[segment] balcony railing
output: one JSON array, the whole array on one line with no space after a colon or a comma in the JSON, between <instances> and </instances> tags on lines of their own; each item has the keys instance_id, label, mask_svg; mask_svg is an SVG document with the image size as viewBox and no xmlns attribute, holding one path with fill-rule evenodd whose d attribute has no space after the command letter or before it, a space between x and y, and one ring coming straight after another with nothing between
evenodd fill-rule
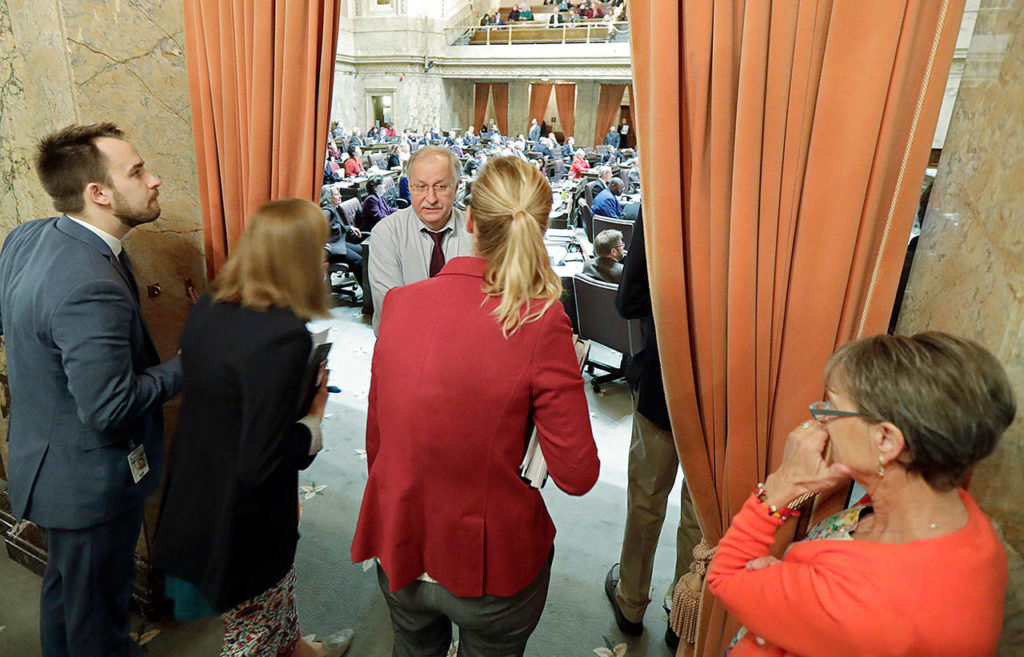
<instances>
[{"instance_id":1,"label":"balcony railing","mask_svg":"<svg viewBox=\"0 0 1024 657\"><path fill-rule=\"evenodd\" d=\"M446 28L447 42L452 45L496 45L602 43L629 40L628 22L617 22L602 20L590 20L581 22L549 25L535 22L513 23L505 25L469 26L459 26Z\"/></svg>"}]
</instances>

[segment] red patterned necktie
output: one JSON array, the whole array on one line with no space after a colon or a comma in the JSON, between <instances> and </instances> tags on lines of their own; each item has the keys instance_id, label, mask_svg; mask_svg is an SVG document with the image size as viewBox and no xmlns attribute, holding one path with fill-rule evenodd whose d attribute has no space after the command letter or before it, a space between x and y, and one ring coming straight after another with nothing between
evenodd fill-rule
<instances>
[{"instance_id":1,"label":"red patterned necktie","mask_svg":"<svg viewBox=\"0 0 1024 657\"><path fill-rule=\"evenodd\" d=\"M429 269L429 277L434 277L441 271L445 263L444 254L442 248L442 241L447 233L447 231L437 232L437 233L428 231L428 235L433 239L434 243L432 251Z\"/></svg>"}]
</instances>

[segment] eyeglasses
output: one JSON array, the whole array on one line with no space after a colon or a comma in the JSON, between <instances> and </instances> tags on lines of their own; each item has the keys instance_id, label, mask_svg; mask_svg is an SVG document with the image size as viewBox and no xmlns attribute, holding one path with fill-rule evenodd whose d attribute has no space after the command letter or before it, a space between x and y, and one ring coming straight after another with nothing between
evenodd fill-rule
<instances>
[{"instance_id":1,"label":"eyeglasses","mask_svg":"<svg viewBox=\"0 0 1024 657\"><path fill-rule=\"evenodd\" d=\"M438 183L431 185L419 183L411 185L411 190L419 194L427 193L425 192L429 189L433 189L436 194L444 194L453 188L453 185L445 183Z\"/></svg>"},{"instance_id":2,"label":"eyeglasses","mask_svg":"<svg viewBox=\"0 0 1024 657\"><path fill-rule=\"evenodd\" d=\"M863 416L862 413L842 411L834 409L828 401L818 401L809 405L810 413L813 419L817 421L824 421L830 418L848 417L859 416Z\"/></svg>"}]
</instances>

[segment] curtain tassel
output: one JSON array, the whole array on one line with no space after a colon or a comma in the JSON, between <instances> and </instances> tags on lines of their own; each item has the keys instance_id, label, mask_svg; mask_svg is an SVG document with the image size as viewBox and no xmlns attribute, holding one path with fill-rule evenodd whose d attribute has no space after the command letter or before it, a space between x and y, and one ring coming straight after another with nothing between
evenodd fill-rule
<instances>
[{"instance_id":1,"label":"curtain tassel","mask_svg":"<svg viewBox=\"0 0 1024 657\"><path fill-rule=\"evenodd\" d=\"M695 644L701 596L705 576L711 560L718 548L709 546L703 539L693 550L693 560L689 567L690 572L680 578L673 592L671 612L669 618L669 625L675 633L681 640L691 645Z\"/></svg>"}]
</instances>

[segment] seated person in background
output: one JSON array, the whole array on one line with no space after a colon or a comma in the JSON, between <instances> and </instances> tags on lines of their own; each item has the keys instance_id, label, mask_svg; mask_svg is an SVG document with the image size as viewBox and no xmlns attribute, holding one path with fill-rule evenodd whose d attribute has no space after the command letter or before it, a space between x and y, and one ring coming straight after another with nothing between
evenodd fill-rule
<instances>
[{"instance_id":1,"label":"seated person in background","mask_svg":"<svg viewBox=\"0 0 1024 657\"><path fill-rule=\"evenodd\" d=\"M616 146L609 146L609 151L602 157L602 162L607 165L619 164L623 159L621 152Z\"/></svg>"},{"instance_id":2,"label":"seated person in background","mask_svg":"<svg viewBox=\"0 0 1024 657\"><path fill-rule=\"evenodd\" d=\"M329 158L325 161L323 173L323 184L329 184L333 182L341 182L344 178L340 166L332 159Z\"/></svg>"},{"instance_id":3,"label":"seated person in background","mask_svg":"<svg viewBox=\"0 0 1024 657\"><path fill-rule=\"evenodd\" d=\"M354 146L361 146L365 145L364 141L359 132L358 129L354 129L348 141L348 147L350 148Z\"/></svg>"},{"instance_id":4,"label":"seated person in background","mask_svg":"<svg viewBox=\"0 0 1024 657\"><path fill-rule=\"evenodd\" d=\"M623 268L621 260L625 252L622 233L618 230L608 229L598 234L594 241L594 250L595 256L584 263L583 274L610 283L617 284L621 281Z\"/></svg>"},{"instance_id":5,"label":"seated person in background","mask_svg":"<svg viewBox=\"0 0 1024 657\"><path fill-rule=\"evenodd\" d=\"M381 220L395 211L384 196L385 183L381 176L373 176L368 181L367 188L369 192L362 202L362 214L359 224L359 229L364 233L372 231L373 227Z\"/></svg>"},{"instance_id":6,"label":"seated person in background","mask_svg":"<svg viewBox=\"0 0 1024 657\"><path fill-rule=\"evenodd\" d=\"M561 0L558 4L558 9L560 12L565 11L570 11L570 3L566 0Z\"/></svg>"},{"instance_id":7,"label":"seated person in background","mask_svg":"<svg viewBox=\"0 0 1024 657\"><path fill-rule=\"evenodd\" d=\"M575 144L573 136L568 136L565 143L562 147L562 157L566 159L571 158L575 152Z\"/></svg>"},{"instance_id":8,"label":"seated person in background","mask_svg":"<svg viewBox=\"0 0 1024 657\"><path fill-rule=\"evenodd\" d=\"M583 171L589 170L590 167L584 158L585 152L581 149L576 149L573 160L567 177L571 180L576 180L580 178Z\"/></svg>"},{"instance_id":9,"label":"seated person in background","mask_svg":"<svg viewBox=\"0 0 1024 657\"><path fill-rule=\"evenodd\" d=\"M411 196L408 172L409 167L407 159L402 165L402 168L398 183L398 198L406 204L402 207L407 207L411 202Z\"/></svg>"},{"instance_id":10,"label":"seated person in background","mask_svg":"<svg viewBox=\"0 0 1024 657\"><path fill-rule=\"evenodd\" d=\"M726 609L744 622L729 657L757 655L995 655L1000 640L1008 566L1002 541L970 493L962 487L965 473L992 452L1017 412L1014 391L1000 362L978 343L944 333L929 332L912 335L875 335L847 343L831 356L824 373L825 400L810 404L810 418L788 433L779 468L754 489L719 543L705 583ZM780 562L769 551L795 500L848 483L851 477L869 493L861 502L818 523L802 541L791 544Z\"/></svg>"},{"instance_id":11,"label":"seated person in background","mask_svg":"<svg viewBox=\"0 0 1024 657\"><path fill-rule=\"evenodd\" d=\"M506 24L500 12L497 12L494 19L493 24L497 26L503 26Z\"/></svg>"},{"instance_id":12,"label":"seated person in background","mask_svg":"<svg viewBox=\"0 0 1024 657\"><path fill-rule=\"evenodd\" d=\"M479 140L475 134L473 126L472 125L467 128L464 137L465 143L469 146L473 146L479 144Z\"/></svg>"},{"instance_id":13,"label":"seated person in background","mask_svg":"<svg viewBox=\"0 0 1024 657\"><path fill-rule=\"evenodd\" d=\"M542 117L540 121L540 136L546 136L548 133L548 127L544 118Z\"/></svg>"},{"instance_id":14,"label":"seated person in background","mask_svg":"<svg viewBox=\"0 0 1024 657\"><path fill-rule=\"evenodd\" d=\"M459 138L450 146L450 150L454 153L460 158L464 156L463 145L463 141Z\"/></svg>"},{"instance_id":15,"label":"seated person in background","mask_svg":"<svg viewBox=\"0 0 1024 657\"><path fill-rule=\"evenodd\" d=\"M327 219L330 227L330 233L328 241L324 248L328 253L328 260L332 262L342 262L348 265L358 282L362 280L363 249L359 243L364 237L358 227L348 224L338 206L341 199L332 186L325 186L321 188L320 207Z\"/></svg>"},{"instance_id":16,"label":"seated person in background","mask_svg":"<svg viewBox=\"0 0 1024 657\"><path fill-rule=\"evenodd\" d=\"M594 199L592 210L593 214L619 219L622 217L622 209L616 197L621 194L623 186L623 181L617 177L613 177L607 184L607 185Z\"/></svg>"},{"instance_id":17,"label":"seated person in background","mask_svg":"<svg viewBox=\"0 0 1024 657\"><path fill-rule=\"evenodd\" d=\"M596 182L598 183L594 188L594 195L595 199L600 192L607 188L608 184L612 179L612 170L610 166L606 165L599 165L596 170L598 178Z\"/></svg>"},{"instance_id":18,"label":"seated person in background","mask_svg":"<svg viewBox=\"0 0 1024 657\"><path fill-rule=\"evenodd\" d=\"M509 12L508 17L509 22L520 20L520 12L518 8L514 6Z\"/></svg>"},{"instance_id":19,"label":"seated person in background","mask_svg":"<svg viewBox=\"0 0 1024 657\"><path fill-rule=\"evenodd\" d=\"M386 128L384 132L384 137L397 137L397 132L392 123L388 123Z\"/></svg>"},{"instance_id":20,"label":"seated person in background","mask_svg":"<svg viewBox=\"0 0 1024 657\"><path fill-rule=\"evenodd\" d=\"M349 157L345 163L345 177L351 177L358 176L364 172L364 168L361 160L362 152L360 147L354 145L349 147Z\"/></svg>"},{"instance_id":21,"label":"seated person in background","mask_svg":"<svg viewBox=\"0 0 1024 657\"><path fill-rule=\"evenodd\" d=\"M491 24L491 17L489 13L485 13L481 19L480 20L480 26L486 26L490 24Z\"/></svg>"},{"instance_id":22,"label":"seated person in background","mask_svg":"<svg viewBox=\"0 0 1024 657\"><path fill-rule=\"evenodd\" d=\"M601 18L605 16L603 9L598 5L592 5L592 18Z\"/></svg>"},{"instance_id":23,"label":"seated person in background","mask_svg":"<svg viewBox=\"0 0 1024 657\"><path fill-rule=\"evenodd\" d=\"M519 15L519 21L532 21L534 18L531 8L525 3L523 3L520 8Z\"/></svg>"},{"instance_id":24,"label":"seated person in background","mask_svg":"<svg viewBox=\"0 0 1024 657\"><path fill-rule=\"evenodd\" d=\"M487 163L487 155L481 151L476 153L474 157L467 160L462 170L464 175L471 176L475 176L478 171Z\"/></svg>"},{"instance_id":25,"label":"seated person in background","mask_svg":"<svg viewBox=\"0 0 1024 657\"><path fill-rule=\"evenodd\" d=\"M341 158L341 152L338 148L333 138L329 139L327 151L328 157L332 159L337 160Z\"/></svg>"},{"instance_id":26,"label":"seated person in background","mask_svg":"<svg viewBox=\"0 0 1024 657\"><path fill-rule=\"evenodd\" d=\"M547 135L550 147L554 151L559 151L561 147L558 142L557 138L554 132L548 132Z\"/></svg>"},{"instance_id":27,"label":"seated person in background","mask_svg":"<svg viewBox=\"0 0 1024 657\"><path fill-rule=\"evenodd\" d=\"M393 169L401 166L401 162L399 156L399 145L391 146L391 151L388 155L387 162L387 169Z\"/></svg>"},{"instance_id":28,"label":"seated person in background","mask_svg":"<svg viewBox=\"0 0 1024 657\"><path fill-rule=\"evenodd\" d=\"M457 135L455 131L449 131L442 141L444 146L451 146L456 143ZM461 144L464 144L463 140L458 142Z\"/></svg>"},{"instance_id":29,"label":"seated person in background","mask_svg":"<svg viewBox=\"0 0 1024 657\"><path fill-rule=\"evenodd\" d=\"M552 151L549 146L549 141L547 137L541 137L538 143L533 145L533 151L541 154L548 158L553 157Z\"/></svg>"}]
</instances>

